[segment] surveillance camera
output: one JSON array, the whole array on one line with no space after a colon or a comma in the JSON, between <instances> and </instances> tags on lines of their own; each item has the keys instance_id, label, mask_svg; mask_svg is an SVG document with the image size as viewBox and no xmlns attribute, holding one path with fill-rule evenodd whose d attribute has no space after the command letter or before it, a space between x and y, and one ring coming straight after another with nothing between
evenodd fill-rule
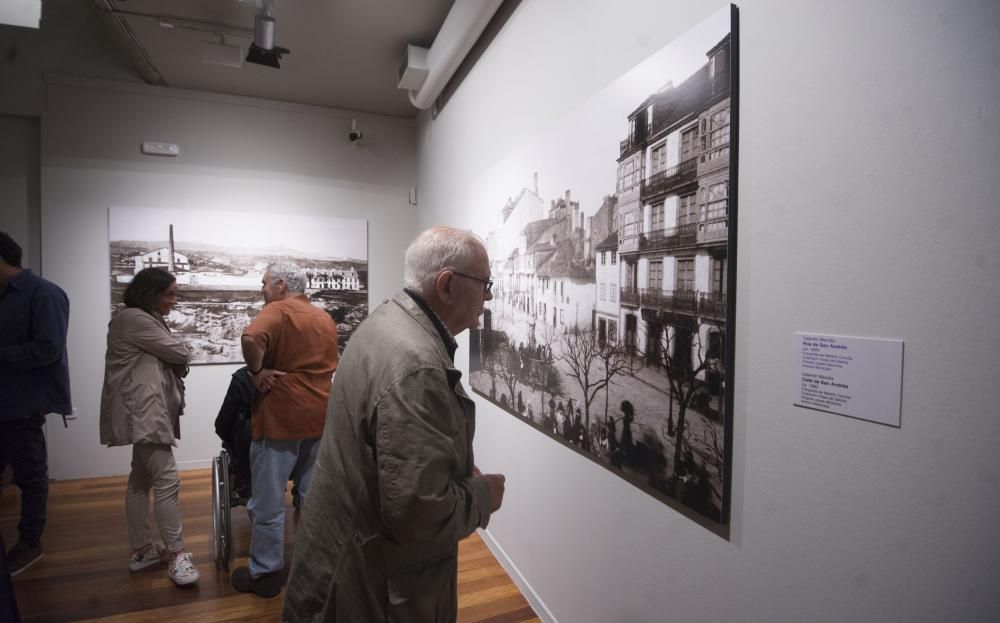
<instances>
[{"instance_id":1,"label":"surveillance camera","mask_svg":"<svg viewBox=\"0 0 1000 623\"><path fill-rule=\"evenodd\" d=\"M351 124L351 129L348 135L349 142L355 143L360 140L361 140L363 136L363 132L358 128L358 124L356 119L352 119Z\"/></svg>"}]
</instances>

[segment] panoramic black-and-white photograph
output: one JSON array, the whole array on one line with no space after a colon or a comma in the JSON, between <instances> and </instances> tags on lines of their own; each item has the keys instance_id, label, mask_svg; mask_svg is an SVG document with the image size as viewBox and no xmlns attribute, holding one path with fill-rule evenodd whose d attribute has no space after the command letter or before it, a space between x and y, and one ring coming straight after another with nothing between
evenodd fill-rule
<instances>
[{"instance_id":1,"label":"panoramic black-and-white photograph","mask_svg":"<svg viewBox=\"0 0 1000 623\"><path fill-rule=\"evenodd\" d=\"M731 411L727 380L731 378L735 243L735 73L734 16L728 6L660 51L543 131L532 144L522 146L476 184L481 199L496 207L494 222L477 232L485 238L492 263L493 293L480 326L470 337L471 388L529 425L592 460L721 535L728 536Z\"/></svg>"},{"instance_id":2,"label":"panoramic black-and-white photograph","mask_svg":"<svg viewBox=\"0 0 1000 623\"><path fill-rule=\"evenodd\" d=\"M134 275L144 268L158 267L172 272L178 283L178 303L165 321L190 346L193 364L242 363L240 338L244 329L263 306L262 278L269 263L292 262L307 272L307 297L336 321L341 352L355 329L368 314L367 220L355 219L201 211L111 207L109 213L111 313L122 307L122 294Z\"/></svg>"}]
</instances>

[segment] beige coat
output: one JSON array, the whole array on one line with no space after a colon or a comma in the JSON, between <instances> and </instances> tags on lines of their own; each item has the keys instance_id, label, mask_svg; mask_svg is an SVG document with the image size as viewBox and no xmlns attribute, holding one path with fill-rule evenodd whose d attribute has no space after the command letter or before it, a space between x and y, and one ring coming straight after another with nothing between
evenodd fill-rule
<instances>
[{"instance_id":1,"label":"beige coat","mask_svg":"<svg viewBox=\"0 0 1000 623\"><path fill-rule=\"evenodd\" d=\"M172 335L159 314L152 314L137 308L126 308L115 314L109 325L104 380L100 412L100 442L109 446L129 445L135 443L155 443L175 445L180 435L179 417L184 408L184 387L181 378L190 359L190 352L180 340Z\"/></svg>"},{"instance_id":2,"label":"beige coat","mask_svg":"<svg viewBox=\"0 0 1000 623\"><path fill-rule=\"evenodd\" d=\"M448 623L455 621L457 609L457 542L488 522L490 515L490 492L484 480L473 478L473 439L475 428L475 406L460 384L461 371L456 370L431 320L407 294L400 293L373 312L358 328L346 349L333 384L326 421L296 537L296 549L284 605L284 619L290 623L319 622L353 623L374 621Z\"/></svg>"}]
</instances>

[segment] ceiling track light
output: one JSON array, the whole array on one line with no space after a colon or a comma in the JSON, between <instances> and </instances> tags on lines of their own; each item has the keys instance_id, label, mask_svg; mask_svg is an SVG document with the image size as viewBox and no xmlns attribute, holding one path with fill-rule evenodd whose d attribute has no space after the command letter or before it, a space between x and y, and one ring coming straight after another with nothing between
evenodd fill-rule
<instances>
[{"instance_id":1,"label":"ceiling track light","mask_svg":"<svg viewBox=\"0 0 1000 623\"><path fill-rule=\"evenodd\" d=\"M246 59L247 62L264 65L275 68L280 68L280 60L283 54L290 54L289 49L274 45L275 37L276 20L272 15L275 0L256 0L258 12L255 16L254 31L254 39L250 46Z\"/></svg>"}]
</instances>

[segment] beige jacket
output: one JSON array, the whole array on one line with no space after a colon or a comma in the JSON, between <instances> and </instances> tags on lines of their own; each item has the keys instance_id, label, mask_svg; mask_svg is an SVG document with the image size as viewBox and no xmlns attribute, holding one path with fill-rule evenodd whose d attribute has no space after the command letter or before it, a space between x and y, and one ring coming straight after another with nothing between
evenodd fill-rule
<instances>
[{"instance_id":1,"label":"beige jacket","mask_svg":"<svg viewBox=\"0 0 1000 623\"><path fill-rule=\"evenodd\" d=\"M296 551L287 588L283 616L289 623L339 622L454 623L457 611L457 543L490 519L490 497L487 482L473 477L473 440L475 429L475 406L463 388L441 338L427 314L406 293L400 293L374 311L358 328L346 349L333 384L326 422L296 538Z\"/></svg>"},{"instance_id":2,"label":"beige jacket","mask_svg":"<svg viewBox=\"0 0 1000 623\"><path fill-rule=\"evenodd\" d=\"M129 445L135 443L155 443L176 445L176 439L180 438L179 418L184 406L184 387L181 378L186 372L191 353L182 342L171 334L161 316L136 308L125 308L115 315L109 325L104 379L100 412L100 442L109 446Z\"/></svg>"}]
</instances>

